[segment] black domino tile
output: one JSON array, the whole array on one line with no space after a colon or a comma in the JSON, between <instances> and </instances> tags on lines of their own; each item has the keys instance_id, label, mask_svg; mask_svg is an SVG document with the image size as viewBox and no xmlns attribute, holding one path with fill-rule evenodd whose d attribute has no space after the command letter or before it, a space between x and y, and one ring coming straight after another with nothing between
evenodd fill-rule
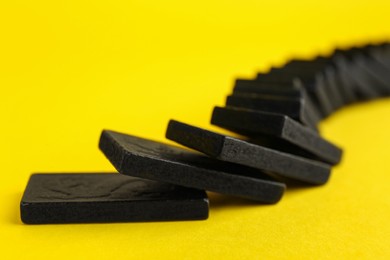
<instances>
[{"instance_id":1,"label":"black domino tile","mask_svg":"<svg viewBox=\"0 0 390 260\"><path fill-rule=\"evenodd\" d=\"M243 197L261 202L270 204L278 202L281 198L285 189L285 184L276 181L260 170L235 164L222 162L208 157L198 152L146 139L112 131L104 130L100 139L99 146L102 151L118 171L121 174L139 177L147 179L166 182L192 188L202 189L230 195Z\"/></svg>"},{"instance_id":2,"label":"black domino tile","mask_svg":"<svg viewBox=\"0 0 390 260\"><path fill-rule=\"evenodd\" d=\"M333 144L324 139L314 131L309 128L304 126L284 115L257 111L244 110L226 107L215 107L212 116L211 123L218 126L249 137L260 140L264 138L269 139L269 143L265 144L271 148L278 149L282 151L291 153L313 159L321 160L332 165L340 163L342 154L342 150ZM275 138L278 142L273 142Z\"/></svg>"},{"instance_id":3,"label":"black domino tile","mask_svg":"<svg viewBox=\"0 0 390 260\"><path fill-rule=\"evenodd\" d=\"M356 92L351 86L351 84L348 76L344 71L345 68L341 65L336 62L334 62L334 66L335 74L334 84L336 84L338 90L343 98L344 102L343 106L348 105L354 103L360 100Z\"/></svg>"},{"instance_id":4,"label":"black domino tile","mask_svg":"<svg viewBox=\"0 0 390 260\"><path fill-rule=\"evenodd\" d=\"M379 62L388 69L390 69L390 50L386 50L374 49L375 50L371 50L371 54L374 59Z\"/></svg>"},{"instance_id":5,"label":"black domino tile","mask_svg":"<svg viewBox=\"0 0 390 260\"><path fill-rule=\"evenodd\" d=\"M385 78L381 77L379 69L382 67L380 66L374 66L379 64L376 64L373 59L366 57L362 55L356 55L353 59L353 63L359 68L363 71L366 76L366 81L369 86L376 89L377 93L379 93L379 96L385 96L389 94L388 82Z\"/></svg>"},{"instance_id":6,"label":"black domino tile","mask_svg":"<svg viewBox=\"0 0 390 260\"><path fill-rule=\"evenodd\" d=\"M274 70L267 74L263 74L259 73L256 80L260 82L293 82L299 86L304 87L319 111L321 111L322 117L326 117L330 115L333 111L330 99L327 93L325 84L324 77L321 73L317 73L314 75L310 75L300 76L293 73L289 73L282 70Z\"/></svg>"},{"instance_id":7,"label":"black domino tile","mask_svg":"<svg viewBox=\"0 0 390 260\"><path fill-rule=\"evenodd\" d=\"M241 79L237 79L233 89L233 93L253 93L269 95L279 95L288 97L297 98L301 97L303 93L302 94L303 89L301 87L293 85L293 82L285 82L280 84L278 83L267 83L259 81L253 80Z\"/></svg>"},{"instance_id":8,"label":"black domino tile","mask_svg":"<svg viewBox=\"0 0 390 260\"><path fill-rule=\"evenodd\" d=\"M22 222L29 224L89 223L132 222L194 220L208 219L208 199L205 191L159 182L152 181L118 174L102 173L85 174L65 173L63 174L33 174L30 178L22 199L20 206Z\"/></svg>"},{"instance_id":9,"label":"black domino tile","mask_svg":"<svg viewBox=\"0 0 390 260\"><path fill-rule=\"evenodd\" d=\"M237 79L233 91L233 95L246 94L261 95L265 95L271 97L278 98L282 98L299 99L305 104L308 115L316 125L321 119L321 114L309 96L306 91L302 86L294 85L292 82L287 85L281 85L266 83L259 82L254 80L249 80Z\"/></svg>"},{"instance_id":10,"label":"black domino tile","mask_svg":"<svg viewBox=\"0 0 390 260\"><path fill-rule=\"evenodd\" d=\"M173 120L169 122L166 134L167 138L188 147L199 151L219 160L234 163L240 164L259 169L279 175L285 178L289 178L313 184L323 184L327 182L330 176L331 169L330 165L316 161L285 153L262 146L250 143L233 137L220 134Z\"/></svg>"},{"instance_id":11,"label":"black domino tile","mask_svg":"<svg viewBox=\"0 0 390 260\"><path fill-rule=\"evenodd\" d=\"M386 66L375 60L372 56L366 57L360 55L354 58L354 62L360 67L366 71L366 72L369 76L371 81L370 80L371 86L372 86L378 89L382 96L389 96L390 94L390 70L386 68Z\"/></svg>"},{"instance_id":12,"label":"black domino tile","mask_svg":"<svg viewBox=\"0 0 390 260\"><path fill-rule=\"evenodd\" d=\"M325 79L325 86L327 87L331 103L332 103L332 113L336 111L342 107L347 104L348 101L345 99L340 85L341 83L334 67L333 66L329 66L323 71Z\"/></svg>"},{"instance_id":13,"label":"black domino tile","mask_svg":"<svg viewBox=\"0 0 390 260\"><path fill-rule=\"evenodd\" d=\"M320 57L316 59L312 60L293 60L287 63L285 67L301 68L318 70L319 71L323 71L325 75L325 79L327 83L326 85L327 89L328 87L330 100L333 104L333 109L337 109L343 106L354 102L357 100L355 95L350 88L345 88L345 79L342 74L340 76L338 65L334 62L333 55L327 57Z\"/></svg>"},{"instance_id":14,"label":"black domino tile","mask_svg":"<svg viewBox=\"0 0 390 260\"><path fill-rule=\"evenodd\" d=\"M343 73L346 80L347 87L348 87L354 92L357 97L357 101L363 101L367 100L376 99L382 95L374 87L370 85L366 72L362 70L362 68L358 66L351 61L348 60L344 57L340 55L335 57L335 61L338 65L340 69L340 73Z\"/></svg>"},{"instance_id":15,"label":"black domino tile","mask_svg":"<svg viewBox=\"0 0 390 260\"><path fill-rule=\"evenodd\" d=\"M317 73L321 74L317 78L318 84L323 83L317 87L319 87L320 95L323 95L326 101L325 105L330 112L328 113L332 113L342 106L344 102L341 94L334 83L335 77L334 79L335 73L331 73L334 71L333 65L329 60L327 63L315 64L311 62L306 63L307 66L298 67L298 66L293 67L289 66L286 66L280 69L288 72L301 78L303 77L307 78L313 77Z\"/></svg>"},{"instance_id":16,"label":"black domino tile","mask_svg":"<svg viewBox=\"0 0 390 260\"><path fill-rule=\"evenodd\" d=\"M318 129L317 128L318 119L313 117L308 108L306 104L305 99L301 98L284 98L267 95L245 94L236 94L227 97L226 106L236 107L275 113L284 114L314 129Z\"/></svg>"}]
</instances>

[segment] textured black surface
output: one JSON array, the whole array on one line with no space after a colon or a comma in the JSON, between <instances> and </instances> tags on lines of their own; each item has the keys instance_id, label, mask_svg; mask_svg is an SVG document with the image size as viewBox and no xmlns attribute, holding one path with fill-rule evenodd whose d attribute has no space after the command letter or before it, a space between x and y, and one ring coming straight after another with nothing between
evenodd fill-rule
<instances>
[{"instance_id":1,"label":"textured black surface","mask_svg":"<svg viewBox=\"0 0 390 260\"><path fill-rule=\"evenodd\" d=\"M241 108L245 108L253 110L257 110L287 115L288 116L316 130L317 124L319 119L314 117L310 112L304 98L293 98L277 97L268 95L246 94L236 94L227 97L226 106L229 106Z\"/></svg>"},{"instance_id":2,"label":"textured black surface","mask_svg":"<svg viewBox=\"0 0 390 260\"><path fill-rule=\"evenodd\" d=\"M333 62L332 62L331 58L325 57L317 57L316 59L310 60L294 60L289 62L283 67L281 69L289 72L299 77L309 77L314 75L320 73L324 74L324 90L327 97L332 110L333 111L342 106L344 102L337 86L335 83L336 75Z\"/></svg>"},{"instance_id":3,"label":"textured black surface","mask_svg":"<svg viewBox=\"0 0 390 260\"><path fill-rule=\"evenodd\" d=\"M328 57L319 57L315 59L311 60L293 60L289 62L285 65L286 68L290 67L315 71L320 71L324 73L325 80L326 84L325 85L327 89L329 100L333 105L333 111L343 106L351 103L357 101L356 95L351 87L347 87L350 83L348 77L346 77L345 72L341 73L342 69L335 61L333 55ZM339 50L335 52L343 57L346 51L342 50Z\"/></svg>"},{"instance_id":4,"label":"textured black surface","mask_svg":"<svg viewBox=\"0 0 390 260\"><path fill-rule=\"evenodd\" d=\"M330 165L281 152L261 146L253 144L247 142L233 137L227 136L206 130L176 121L170 120L166 134L167 138L186 146L197 150L217 159L228 162L240 164L274 173L284 177L291 178L313 184L321 184L326 183L330 175Z\"/></svg>"},{"instance_id":5,"label":"textured black surface","mask_svg":"<svg viewBox=\"0 0 390 260\"><path fill-rule=\"evenodd\" d=\"M227 108L215 107L213 113L211 123L213 124L250 137L255 139L259 137L265 137L270 139L269 147L298 155L313 159L318 159L331 164L336 164L340 162L342 154L342 150L324 139L314 131L285 116L276 114L256 111L242 110L231 108ZM268 137L272 137L282 142L276 142L273 146L272 139ZM292 148L290 144L294 145Z\"/></svg>"},{"instance_id":6,"label":"textured black surface","mask_svg":"<svg viewBox=\"0 0 390 260\"><path fill-rule=\"evenodd\" d=\"M334 87L329 81L329 76L326 72L330 69L330 65L329 61L328 63L323 63L318 66L314 66L296 67L286 66L279 69L274 69L275 72L281 72L288 73L297 77L303 80L303 82L309 82L309 84L313 84L315 89L319 96L319 102L329 114L335 111L338 107L342 106L339 103L339 95L334 91Z\"/></svg>"},{"instance_id":7,"label":"textured black surface","mask_svg":"<svg viewBox=\"0 0 390 260\"><path fill-rule=\"evenodd\" d=\"M257 76L256 81L263 82L272 82L276 83L287 82L293 82L297 85L305 88L308 94L313 102L316 106L319 111L321 111L323 117L330 115L333 111L333 109L327 89L325 85L326 84L323 73L306 73L300 75L294 72L288 71L284 69L275 69L266 74L260 72Z\"/></svg>"},{"instance_id":8,"label":"textured black surface","mask_svg":"<svg viewBox=\"0 0 390 260\"><path fill-rule=\"evenodd\" d=\"M226 163L205 156L197 152L193 152L174 146L133 136L105 130L101 136L99 146L102 151L121 174L134 176L165 182L232 195L244 197L266 203L275 203L281 199L285 189L285 185L274 180L259 170L239 165ZM219 147L214 147L210 144L204 144L208 149L217 151Z\"/></svg>"},{"instance_id":9,"label":"textured black surface","mask_svg":"<svg viewBox=\"0 0 390 260\"><path fill-rule=\"evenodd\" d=\"M198 220L207 219L208 215L208 201L207 194L201 190L194 189L117 174L100 173L92 174L35 174L31 176L22 199L20 207L22 221L27 224L72 223L121 222L144 221Z\"/></svg>"},{"instance_id":10,"label":"textured black surface","mask_svg":"<svg viewBox=\"0 0 390 260\"><path fill-rule=\"evenodd\" d=\"M288 98L304 100L303 101L311 118L313 118L315 122L319 122L323 116L308 94L303 86L292 82L286 84L270 83L266 83L254 80L250 80L238 79L235 83L233 90L233 95L249 94L258 95L264 95L269 96L275 98Z\"/></svg>"}]
</instances>

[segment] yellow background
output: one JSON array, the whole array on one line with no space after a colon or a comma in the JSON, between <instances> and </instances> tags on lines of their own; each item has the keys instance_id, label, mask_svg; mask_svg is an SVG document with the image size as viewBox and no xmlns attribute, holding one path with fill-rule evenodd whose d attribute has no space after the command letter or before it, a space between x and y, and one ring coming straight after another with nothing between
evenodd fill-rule
<instances>
[{"instance_id":1,"label":"yellow background","mask_svg":"<svg viewBox=\"0 0 390 260\"><path fill-rule=\"evenodd\" d=\"M231 90L234 78L254 76L256 72L282 63L293 56L310 57L318 53L328 54L334 47L390 39L390 1L359 1L193 1L4 1L0 3L0 114L1 118L0 245L0 259L30 259L39 258L70 259L111 259L172 258L182 259L225 258L302 258L313 259L390 258L390 172L389 153L390 99L346 107L321 124L321 133L345 149L344 163L334 169L330 182L322 187L288 190L280 203L272 206L257 205L240 199L210 194L210 218L206 221L155 223L138 223L28 226L21 223L19 215L19 202L30 174L34 172L56 172L113 171L112 167L97 148L100 131L105 128L163 141L167 121L171 118L216 130L208 124L213 105L223 105L225 97Z\"/></svg>"}]
</instances>

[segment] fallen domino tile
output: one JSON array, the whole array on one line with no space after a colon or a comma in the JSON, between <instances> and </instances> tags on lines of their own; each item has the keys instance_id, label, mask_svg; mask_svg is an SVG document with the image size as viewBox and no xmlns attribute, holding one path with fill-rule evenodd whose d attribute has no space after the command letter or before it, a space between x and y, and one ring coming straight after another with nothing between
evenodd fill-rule
<instances>
[{"instance_id":1,"label":"fallen domino tile","mask_svg":"<svg viewBox=\"0 0 390 260\"><path fill-rule=\"evenodd\" d=\"M351 88L352 90L358 98L357 102L358 101L362 101L374 99L378 98L382 95L370 84L370 78L366 71L361 67L357 66L355 63L351 62L348 58L341 54L335 55L335 62L340 69L340 73L343 73L346 79L347 87Z\"/></svg>"},{"instance_id":2,"label":"fallen domino tile","mask_svg":"<svg viewBox=\"0 0 390 260\"><path fill-rule=\"evenodd\" d=\"M355 57L355 63L364 68L367 73L371 76L372 80L372 86L378 89L382 95L382 96L386 96L390 95L390 79L389 70L383 65L379 62L372 58L365 58L361 56L357 56L359 57Z\"/></svg>"},{"instance_id":3,"label":"fallen domino tile","mask_svg":"<svg viewBox=\"0 0 390 260\"><path fill-rule=\"evenodd\" d=\"M375 49L370 51L371 56L377 61L379 62L388 69L390 69L390 51L388 50L383 50Z\"/></svg>"},{"instance_id":4,"label":"fallen domino tile","mask_svg":"<svg viewBox=\"0 0 390 260\"><path fill-rule=\"evenodd\" d=\"M343 68L338 63L334 62L333 61L334 71L329 73L334 73L333 78L333 82L340 93L344 101L344 106L355 102L359 100L359 99L353 88L350 87L350 81L348 75L345 73Z\"/></svg>"},{"instance_id":5,"label":"fallen domino tile","mask_svg":"<svg viewBox=\"0 0 390 260\"><path fill-rule=\"evenodd\" d=\"M322 111L322 116L326 117L333 112L332 103L331 105L329 94L327 93L327 89L325 85L324 75L321 73L309 74L303 75L305 76L300 75L280 69L275 69L266 74L260 72L257 76L256 81L267 83L265 82L271 83L292 82L294 81L297 85L305 88L308 94L316 105L318 110Z\"/></svg>"},{"instance_id":6,"label":"fallen domino tile","mask_svg":"<svg viewBox=\"0 0 390 260\"><path fill-rule=\"evenodd\" d=\"M89 223L130 222L192 220L200 220L207 219L209 203L205 191L194 189L117 174L100 173L92 174L33 174L30 178L20 205L21 217L22 221L27 224Z\"/></svg>"},{"instance_id":7,"label":"fallen domino tile","mask_svg":"<svg viewBox=\"0 0 390 260\"><path fill-rule=\"evenodd\" d=\"M340 108L342 106L346 104L351 103L350 97L345 98L343 88L341 88L340 83L341 83L338 75L337 70L331 56L329 57L318 57L312 60L300 60L298 59L289 61L283 68L289 69L315 71L320 71L324 72L326 84L325 85L328 89L331 103L333 103L334 109Z\"/></svg>"},{"instance_id":8,"label":"fallen domino tile","mask_svg":"<svg viewBox=\"0 0 390 260\"><path fill-rule=\"evenodd\" d=\"M283 67L290 68L315 68L319 70L323 69L325 66L329 65L330 61L330 58L328 57L316 57L316 58L308 60L304 59L293 59L287 62Z\"/></svg>"},{"instance_id":9,"label":"fallen domino tile","mask_svg":"<svg viewBox=\"0 0 390 260\"><path fill-rule=\"evenodd\" d=\"M167 138L185 146L199 151L222 161L239 164L255 168L274 173L280 176L289 178L313 184L323 184L327 182L330 176L331 167L327 164L281 152L258 145L252 144L236 138L220 134L179 122L174 120L170 120L166 134Z\"/></svg>"},{"instance_id":10,"label":"fallen domino tile","mask_svg":"<svg viewBox=\"0 0 390 260\"><path fill-rule=\"evenodd\" d=\"M342 103L340 94L333 88L335 88L333 84L330 84L329 80L334 80L329 76L333 76L328 73L331 68L333 64L329 60L328 63L324 63L320 66L307 66L303 67L291 66L286 66L281 68L270 70L276 73L281 73L281 72L290 74L300 78L305 79L315 78L317 74L319 75L323 75L324 79L324 83L319 90L326 99L326 104L330 106L331 112L336 110L340 107ZM317 83L314 84L321 83L321 79L317 75Z\"/></svg>"},{"instance_id":11,"label":"fallen domino tile","mask_svg":"<svg viewBox=\"0 0 390 260\"><path fill-rule=\"evenodd\" d=\"M325 79L326 84L324 85L327 87L330 94L330 100L333 105L333 112L339 109L350 102L344 97L344 93L343 90L341 86L341 81L337 74L336 68L332 66L328 66L323 72Z\"/></svg>"},{"instance_id":12,"label":"fallen domino tile","mask_svg":"<svg viewBox=\"0 0 390 260\"><path fill-rule=\"evenodd\" d=\"M292 95L296 97L301 95L300 90L301 89L299 86L295 86L293 82L289 81L285 82L265 82L249 79L236 79L235 82L234 87L234 91L242 92L240 91L249 92L256 91L256 89L268 91L264 94L275 94L275 90L284 94L283 91L286 91L288 95ZM265 92L261 92L259 93L263 93Z\"/></svg>"},{"instance_id":13,"label":"fallen domino tile","mask_svg":"<svg viewBox=\"0 0 390 260\"><path fill-rule=\"evenodd\" d=\"M297 86L290 82L289 85L281 85L270 83L264 83L253 80L249 80L237 79L233 91L233 95L249 94L258 95L265 95L274 97L300 99L305 103L307 107L307 111L316 123L320 121L322 117L320 112L314 104L311 99L306 92L306 90L301 86Z\"/></svg>"},{"instance_id":14,"label":"fallen domino tile","mask_svg":"<svg viewBox=\"0 0 390 260\"><path fill-rule=\"evenodd\" d=\"M266 203L277 203L281 198L285 189L285 184L275 181L264 173L258 170L248 167L221 162L203 155L197 152L193 152L182 148L142 138L124 134L112 131L104 130L100 139L99 146L102 151L118 171L121 174L140 177L153 180L166 182L193 188L202 189L229 195L239 196Z\"/></svg>"},{"instance_id":15,"label":"fallen domino tile","mask_svg":"<svg viewBox=\"0 0 390 260\"><path fill-rule=\"evenodd\" d=\"M299 77L295 80L307 89L307 93L311 96L312 100L317 100L317 109L322 111L323 118L327 117L334 112L333 104L332 104L330 95L328 92L327 83L323 74L324 73L316 73L315 75L307 78L303 77Z\"/></svg>"},{"instance_id":16,"label":"fallen domino tile","mask_svg":"<svg viewBox=\"0 0 390 260\"><path fill-rule=\"evenodd\" d=\"M378 68L375 68L373 63L374 61L373 59L364 57L363 55L356 55L353 60L354 64L358 67L363 71L364 71L367 76L367 81L371 87L376 89L380 96L387 96L389 93L389 82L378 75L379 72Z\"/></svg>"},{"instance_id":17,"label":"fallen domino tile","mask_svg":"<svg viewBox=\"0 0 390 260\"><path fill-rule=\"evenodd\" d=\"M304 99L300 98L281 98L273 96L260 95L254 94L236 94L227 97L226 106L236 107L275 113L284 114L316 130L318 120L310 113L306 103Z\"/></svg>"},{"instance_id":18,"label":"fallen domino tile","mask_svg":"<svg viewBox=\"0 0 390 260\"><path fill-rule=\"evenodd\" d=\"M294 77L294 84L303 88L304 88L315 106L316 111L320 111L321 119L325 118L333 112L333 108L330 100L329 95L327 92L326 84L324 75L321 73L316 73L315 75L308 77L297 77L299 76Z\"/></svg>"},{"instance_id":19,"label":"fallen domino tile","mask_svg":"<svg viewBox=\"0 0 390 260\"><path fill-rule=\"evenodd\" d=\"M340 162L342 154L342 150L324 139L314 131L283 115L258 111L243 110L225 107L215 107L213 111L211 122L213 124L244 135L255 138L259 136L273 137L282 141L282 144L272 148L283 150L284 145L287 150L284 151L293 153L313 159L318 159L333 165ZM294 145L293 150L286 144Z\"/></svg>"}]
</instances>

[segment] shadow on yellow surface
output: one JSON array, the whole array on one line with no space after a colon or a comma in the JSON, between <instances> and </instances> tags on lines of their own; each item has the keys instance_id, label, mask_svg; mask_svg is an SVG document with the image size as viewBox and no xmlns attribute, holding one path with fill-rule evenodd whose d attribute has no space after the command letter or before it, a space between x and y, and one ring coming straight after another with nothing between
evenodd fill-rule
<instances>
[{"instance_id":1,"label":"shadow on yellow surface","mask_svg":"<svg viewBox=\"0 0 390 260\"><path fill-rule=\"evenodd\" d=\"M7 202L7 207L3 207L5 208L3 212L4 212L6 224L7 223L11 225L23 225L23 224L20 218L20 207L19 207L22 196L22 192L16 192L14 193L8 194L8 195L5 199L8 203Z\"/></svg>"}]
</instances>

